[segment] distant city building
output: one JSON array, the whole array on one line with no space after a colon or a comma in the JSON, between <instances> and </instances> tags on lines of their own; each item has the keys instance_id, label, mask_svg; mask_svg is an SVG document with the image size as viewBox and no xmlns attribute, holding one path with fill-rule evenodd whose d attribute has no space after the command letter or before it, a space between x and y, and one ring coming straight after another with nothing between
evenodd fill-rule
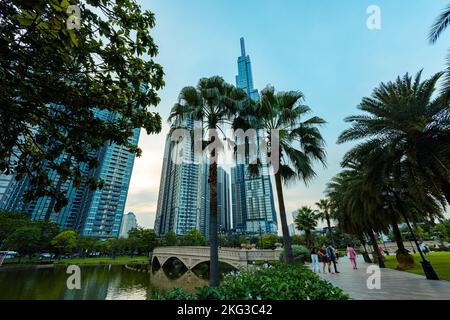
<instances>
[{"instance_id":1,"label":"distant city building","mask_svg":"<svg viewBox=\"0 0 450 320\"><path fill-rule=\"evenodd\" d=\"M292 223L288 225L289 233L290 236L293 236L297 234L296 228L294 223Z\"/></svg>"},{"instance_id":2,"label":"distant city building","mask_svg":"<svg viewBox=\"0 0 450 320\"><path fill-rule=\"evenodd\" d=\"M257 234L264 233L277 234L277 221L274 203L272 185L268 172L268 168L263 166L260 170L259 175L251 174L248 169L248 159L246 159L244 164L237 164L231 168L232 207L233 217L233 228L236 233ZM244 39L241 37L241 55L238 59L238 74L236 77L236 86L246 91L250 98L255 101L259 100L259 95L258 90L254 88L250 57L246 55ZM260 148L259 138L257 136L255 145L258 153ZM236 141L238 144L243 142Z\"/></svg>"},{"instance_id":3,"label":"distant city building","mask_svg":"<svg viewBox=\"0 0 450 320\"><path fill-rule=\"evenodd\" d=\"M192 141L185 139L173 141L169 132L166 141L160 185L155 225L155 232L161 235L172 231L181 236L194 229L199 229L207 238L209 235L210 200L208 179L209 173L209 165L206 159L200 159L201 155L195 155ZM218 228L227 231L230 227L229 184L229 175L219 166L218 171ZM195 129L193 119L186 118L175 120L170 129L183 128L191 131ZM174 153L183 156L183 162L178 164L171 161Z\"/></svg>"},{"instance_id":4,"label":"distant city building","mask_svg":"<svg viewBox=\"0 0 450 320\"><path fill-rule=\"evenodd\" d=\"M120 232L120 237L123 238L128 238L128 235L129 231L133 229L138 227L137 220L135 214L132 212L128 212L130 213L125 214L122 221L122 224Z\"/></svg>"},{"instance_id":5,"label":"distant city building","mask_svg":"<svg viewBox=\"0 0 450 320\"><path fill-rule=\"evenodd\" d=\"M29 186L27 177L19 181L11 180L0 201L0 208L8 210L27 212L33 220L48 220L59 224L61 228L73 228L83 235L102 238L118 237L128 191L135 155L129 152L128 148L112 143L106 143L100 150L93 152L99 162L98 168L90 169L84 164L81 168L84 179L80 187L76 188L71 180L62 181L57 173L53 170L49 171L49 176L60 191L64 191L69 203L59 212L54 212L55 200L49 197L42 197L27 203L23 203L23 195ZM90 175L105 182L103 188L94 191L88 190L87 179ZM106 110L95 110L94 115L105 121L113 119L117 116ZM139 137L140 129L135 129L130 142L137 145ZM56 161L63 161L67 156L63 155Z\"/></svg>"}]
</instances>

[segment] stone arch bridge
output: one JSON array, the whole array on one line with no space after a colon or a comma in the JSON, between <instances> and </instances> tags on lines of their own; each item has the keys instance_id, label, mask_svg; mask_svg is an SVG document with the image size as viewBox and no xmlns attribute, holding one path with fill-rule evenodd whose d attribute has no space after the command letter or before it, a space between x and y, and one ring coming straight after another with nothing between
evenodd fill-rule
<instances>
[{"instance_id":1,"label":"stone arch bridge","mask_svg":"<svg viewBox=\"0 0 450 320\"><path fill-rule=\"evenodd\" d=\"M171 258L178 258L189 270L201 263L210 261L210 247L176 246L172 247L160 247L153 249L152 266L156 260L162 266ZM250 250L234 248L219 248L219 261L230 265L236 268L245 267L252 261L270 261L279 260L281 249L269 250L260 250L252 249Z\"/></svg>"}]
</instances>

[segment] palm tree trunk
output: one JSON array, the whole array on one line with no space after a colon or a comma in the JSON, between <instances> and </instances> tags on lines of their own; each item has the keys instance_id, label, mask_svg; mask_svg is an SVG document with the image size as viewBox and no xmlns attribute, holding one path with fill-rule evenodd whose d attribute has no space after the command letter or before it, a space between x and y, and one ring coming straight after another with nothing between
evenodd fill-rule
<instances>
[{"instance_id":1,"label":"palm tree trunk","mask_svg":"<svg viewBox=\"0 0 450 320\"><path fill-rule=\"evenodd\" d=\"M364 251L363 256L364 260L366 263L370 263L371 261L366 247L366 243L363 236L360 236L359 239L363 247Z\"/></svg>"},{"instance_id":2,"label":"palm tree trunk","mask_svg":"<svg viewBox=\"0 0 450 320\"><path fill-rule=\"evenodd\" d=\"M374 251L377 255L378 263L380 268L385 268L385 267L382 255L377 243L376 237L375 236L373 230L370 230L368 233L372 243Z\"/></svg>"},{"instance_id":3,"label":"palm tree trunk","mask_svg":"<svg viewBox=\"0 0 450 320\"><path fill-rule=\"evenodd\" d=\"M312 246L312 235L310 230L309 230L305 231L305 232L307 243L308 248L311 248Z\"/></svg>"},{"instance_id":4,"label":"palm tree trunk","mask_svg":"<svg viewBox=\"0 0 450 320\"><path fill-rule=\"evenodd\" d=\"M396 254L396 258L400 268L404 269L414 264L414 260L407 249L405 247L403 241L402 235L397 223L396 223L393 218L393 222L391 224L393 232L394 237L398 248L398 250Z\"/></svg>"},{"instance_id":5,"label":"palm tree trunk","mask_svg":"<svg viewBox=\"0 0 450 320\"><path fill-rule=\"evenodd\" d=\"M391 224L392 228L394 237L399 251L407 251L407 250L404 245L400 229L399 228L397 223L394 222Z\"/></svg>"},{"instance_id":6,"label":"palm tree trunk","mask_svg":"<svg viewBox=\"0 0 450 320\"><path fill-rule=\"evenodd\" d=\"M331 224L330 218L327 215L326 221L327 219L327 224L330 237L330 238L333 248L336 248L333 235L332 233Z\"/></svg>"},{"instance_id":7,"label":"palm tree trunk","mask_svg":"<svg viewBox=\"0 0 450 320\"><path fill-rule=\"evenodd\" d=\"M280 172L275 173L275 178L277 193L278 201L280 213L280 217L282 229L284 247L285 259L286 263L291 264L294 262L291 244L291 240L288 227L285 208L283 194L281 177Z\"/></svg>"},{"instance_id":8,"label":"palm tree trunk","mask_svg":"<svg viewBox=\"0 0 450 320\"><path fill-rule=\"evenodd\" d=\"M210 286L214 287L219 285L220 281L219 270L218 247L217 220L217 162L213 161L209 166L209 177L210 199L210 221L209 225L210 255ZM212 160L215 156L212 154Z\"/></svg>"}]
</instances>

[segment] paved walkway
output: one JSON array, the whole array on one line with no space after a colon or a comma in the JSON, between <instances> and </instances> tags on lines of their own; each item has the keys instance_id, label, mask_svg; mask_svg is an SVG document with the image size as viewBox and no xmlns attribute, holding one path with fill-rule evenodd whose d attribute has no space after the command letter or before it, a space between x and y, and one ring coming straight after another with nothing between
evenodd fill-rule
<instances>
[{"instance_id":1,"label":"paved walkway","mask_svg":"<svg viewBox=\"0 0 450 320\"><path fill-rule=\"evenodd\" d=\"M372 274L366 273L368 268L371 264L365 263L361 255L358 259L358 270L353 270L347 257L340 258L337 265L339 274L319 273L321 278L330 282L334 285L340 288L349 295L351 299L360 300L450 300L450 282L444 281L427 280L424 276L414 274L386 268L381 270L381 288L371 290L367 288L367 280ZM332 264L332 271L334 271Z\"/></svg>"}]
</instances>

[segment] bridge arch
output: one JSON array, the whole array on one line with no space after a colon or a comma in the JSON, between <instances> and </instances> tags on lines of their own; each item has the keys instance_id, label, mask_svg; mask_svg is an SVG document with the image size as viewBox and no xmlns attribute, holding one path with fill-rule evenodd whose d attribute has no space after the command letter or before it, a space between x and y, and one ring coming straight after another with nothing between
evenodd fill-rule
<instances>
[{"instance_id":1,"label":"bridge arch","mask_svg":"<svg viewBox=\"0 0 450 320\"><path fill-rule=\"evenodd\" d=\"M158 262L162 268L168 260L172 258L176 258L179 260L190 270L202 263L210 261L210 247L185 247L159 247L154 249L152 262L152 266ZM246 267L249 261L270 261L277 260L280 254L280 250L248 250L233 248L219 248L219 261L235 268Z\"/></svg>"}]
</instances>

